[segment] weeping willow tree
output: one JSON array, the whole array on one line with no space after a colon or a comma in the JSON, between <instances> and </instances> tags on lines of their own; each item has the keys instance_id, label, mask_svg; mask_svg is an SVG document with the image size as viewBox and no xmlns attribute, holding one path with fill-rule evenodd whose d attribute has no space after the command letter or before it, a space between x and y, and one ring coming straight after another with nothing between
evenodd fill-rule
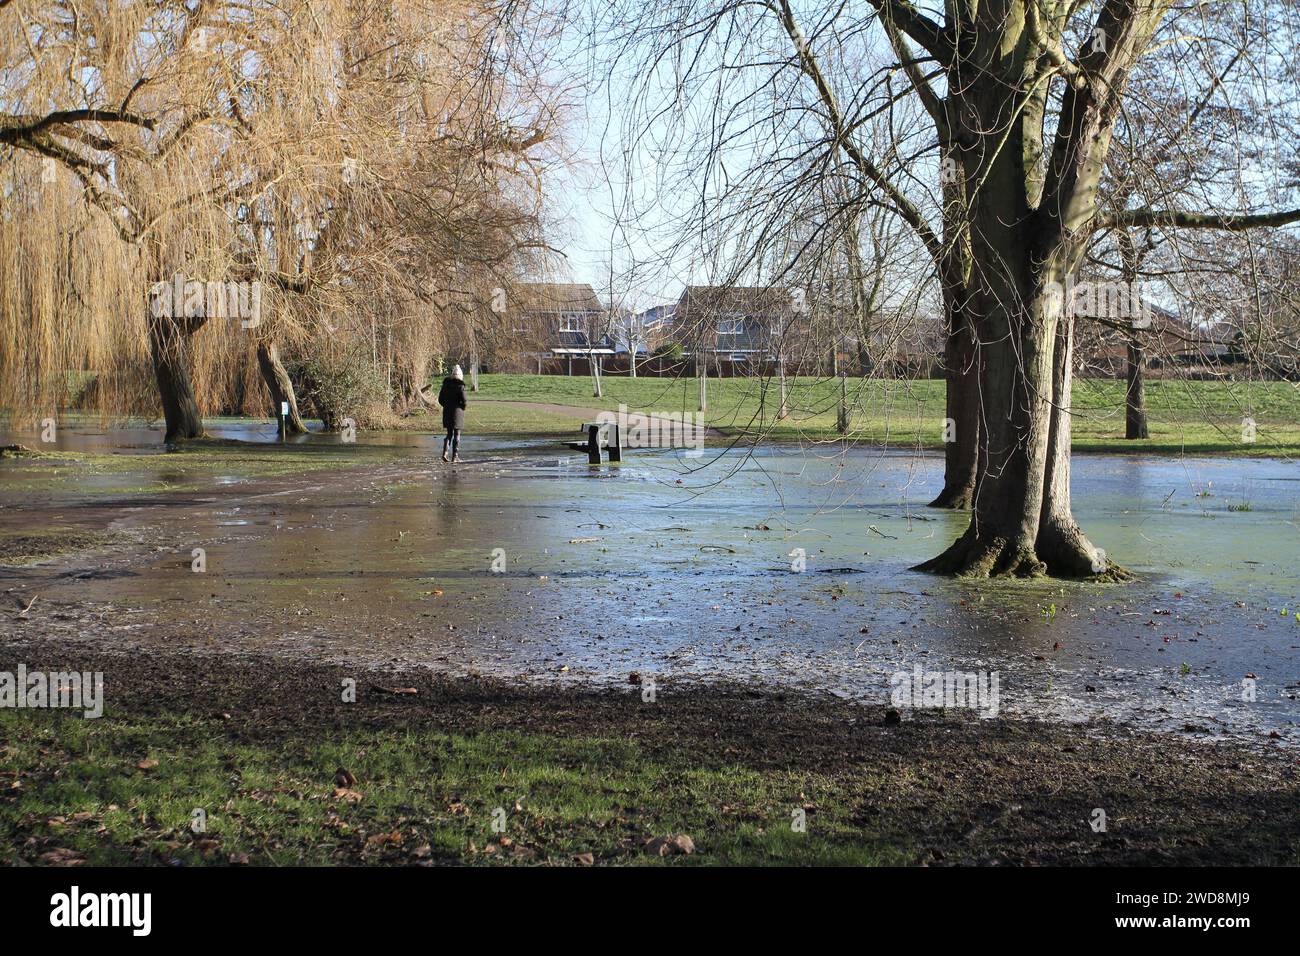
<instances>
[{"instance_id":1,"label":"weeping willow tree","mask_svg":"<svg viewBox=\"0 0 1300 956\"><path fill-rule=\"evenodd\" d=\"M139 394L151 370L141 319L138 271L126 256L119 236L103 216L85 207L80 189L54 175L51 168L32 163L20 169L9 168L4 183L4 210L0 222L0 404L8 406L19 419L29 421L52 416L58 408L77 399L87 387L98 393L104 407L129 407L150 399L151 389ZM108 371L91 378L95 370Z\"/></svg>"},{"instance_id":2,"label":"weeping willow tree","mask_svg":"<svg viewBox=\"0 0 1300 956\"><path fill-rule=\"evenodd\" d=\"M548 27L524 6L473 2L326 2L103 5L77 10L55 0L14 0L0 7L0 59L6 80L0 103L7 283L0 333L8 344L2 361L24 369L0 382L0 404L23 413L56 402L71 370L94 369L104 382L92 395L105 411L163 413L168 442L201 436L205 411L247 407L249 370L258 369L273 403L297 404L283 357L365 349L406 401L419 391L444 320L436 292L464 268L508 271L524 247L537 242L542 179L559 122L552 89L539 79ZM84 261L112 276L93 302L71 300L47 247L68 246L73 271ZM184 293L185 304L158 298L169 289ZM222 301L241 305L235 316L212 307Z\"/></svg>"}]
</instances>

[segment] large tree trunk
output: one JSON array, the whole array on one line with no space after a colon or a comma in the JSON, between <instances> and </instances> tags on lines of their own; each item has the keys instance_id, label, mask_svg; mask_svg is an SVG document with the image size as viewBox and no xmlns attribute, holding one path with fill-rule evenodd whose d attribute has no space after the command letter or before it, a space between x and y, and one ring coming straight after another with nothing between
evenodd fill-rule
<instances>
[{"instance_id":1,"label":"large tree trunk","mask_svg":"<svg viewBox=\"0 0 1300 956\"><path fill-rule=\"evenodd\" d=\"M193 393L186 353L186 336L170 316L156 317L149 315L149 332L151 356L165 419L165 443L171 443L203 437L204 431L201 415Z\"/></svg>"},{"instance_id":2,"label":"large tree trunk","mask_svg":"<svg viewBox=\"0 0 1300 956\"><path fill-rule=\"evenodd\" d=\"M1057 576L1076 577L1105 574L1114 579L1127 576L1088 540L1071 514L1070 471L1073 322L1049 296L1038 292L1024 313L995 308L984 324L985 354L979 377L986 436L982 443L971 525L958 541L940 555L917 569L973 576L1032 576L1047 573Z\"/></svg>"},{"instance_id":3,"label":"large tree trunk","mask_svg":"<svg viewBox=\"0 0 1300 956\"><path fill-rule=\"evenodd\" d=\"M278 422L281 418L282 403L288 403L288 416L284 419L286 431L291 434L304 434L308 431L300 416L293 384L278 355L278 350L274 342L268 339L258 341L257 354L260 371L271 396L273 414Z\"/></svg>"},{"instance_id":4,"label":"large tree trunk","mask_svg":"<svg viewBox=\"0 0 1300 956\"><path fill-rule=\"evenodd\" d=\"M1015 306L1029 297L1003 293L1002 297L985 292L986 330L979 376L987 433L980 447L980 462L971 522L965 533L942 554L917 569L973 576L1029 576L1045 573L1046 566L1035 553L1045 489L1045 469L1050 433L1055 322L1037 302L1032 307Z\"/></svg>"},{"instance_id":5,"label":"large tree trunk","mask_svg":"<svg viewBox=\"0 0 1300 956\"><path fill-rule=\"evenodd\" d=\"M974 275L973 250L968 232L961 227L960 216L969 199L962 177L950 176L941 185L945 214L944 228L945 250L939 268L945 327L944 365L946 398L945 415L953 424L952 440L945 434L945 463L944 486L939 495L929 503L931 507L965 510L971 508L978 472L981 440L978 331L970 307L969 292ZM947 156L953 156L953 143L947 142Z\"/></svg>"},{"instance_id":6,"label":"large tree trunk","mask_svg":"<svg viewBox=\"0 0 1300 956\"><path fill-rule=\"evenodd\" d=\"M1065 577L1079 577L1105 574L1115 580L1128 575L1111 561L1087 539L1072 515L1070 483L1071 479L1070 451L1072 430L1071 419L1073 346L1073 318L1067 314L1058 323L1053 368L1051 421L1046 466L1044 496L1035 551L1051 575Z\"/></svg>"},{"instance_id":7,"label":"large tree trunk","mask_svg":"<svg viewBox=\"0 0 1300 956\"><path fill-rule=\"evenodd\" d=\"M1127 347L1126 376L1127 385L1126 394L1126 439L1145 439L1149 437L1145 398L1144 368L1145 364L1144 348L1134 334L1129 339Z\"/></svg>"},{"instance_id":8,"label":"large tree trunk","mask_svg":"<svg viewBox=\"0 0 1300 956\"><path fill-rule=\"evenodd\" d=\"M962 305L956 301L958 292L945 292L945 297L954 300L946 304L948 328L945 338L944 364L946 385L946 415L954 424L954 440L945 443L945 462L944 487L938 496L929 503L931 507L965 510L971 507L977 478L981 427L980 422L981 411L978 367L979 355L974 331Z\"/></svg>"}]
</instances>

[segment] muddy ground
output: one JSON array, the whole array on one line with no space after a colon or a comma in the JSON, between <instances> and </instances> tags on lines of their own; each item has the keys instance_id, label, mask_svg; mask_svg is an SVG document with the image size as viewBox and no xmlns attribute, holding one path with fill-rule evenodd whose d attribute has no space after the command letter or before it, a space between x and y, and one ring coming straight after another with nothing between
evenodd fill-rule
<instances>
[{"instance_id":1,"label":"muddy ground","mask_svg":"<svg viewBox=\"0 0 1300 956\"><path fill-rule=\"evenodd\" d=\"M0 646L3 667L19 656L32 668L102 670L110 709L104 721L192 718L221 744L243 747L324 740L346 732L449 733L472 738L513 733L635 742L644 760L685 769L819 774L821 791L804 794L816 822L816 808L843 810L864 841L895 847L906 861L923 864L1294 864L1300 861L1300 764L1292 754L1251 752L1228 744L1196 744L1162 735L914 711L893 724L885 710L806 693L769 693L732 685L660 684L655 703L645 703L639 687L599 690L529 688L486 679L452 678L419 671L358 673L355 669L226 655L99 655L78 647L46 646L39 639L24 647ZM51 844L45 820L27 818L8 836L10 848L36 857ZM336 690L344 677L360 678L357 702L344 704ZM697 862L708 862L708 834L696 832ZM1097 807L1107 810L1106 832L1095 832L1090 823ZM40 789L40 773L24 775L21 790ZM362 862L364 841L353 860L344 851L339 862ZM0 789L6 802L18 800L18 791ZM44 772L59 774L56 760Z\"/></svg>"}]
</instances>

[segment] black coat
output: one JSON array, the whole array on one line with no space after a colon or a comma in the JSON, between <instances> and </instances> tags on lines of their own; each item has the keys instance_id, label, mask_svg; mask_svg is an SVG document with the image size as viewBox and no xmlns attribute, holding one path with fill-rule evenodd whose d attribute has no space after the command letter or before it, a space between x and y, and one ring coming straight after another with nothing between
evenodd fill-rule
<instances>
[{"instance_id":1,"label":"black coat","mask_svg":"<svg viewBox=\"0 0 1300 956\"><path fill-rule=\"evenodd\" d=\"M444 428L453 428L460 429L464 427L465 413L467 406L465 386L463 381L453 377L449 377L444 380L437 400L442 407L442 419Z\"/></svg>"}]
</instances>

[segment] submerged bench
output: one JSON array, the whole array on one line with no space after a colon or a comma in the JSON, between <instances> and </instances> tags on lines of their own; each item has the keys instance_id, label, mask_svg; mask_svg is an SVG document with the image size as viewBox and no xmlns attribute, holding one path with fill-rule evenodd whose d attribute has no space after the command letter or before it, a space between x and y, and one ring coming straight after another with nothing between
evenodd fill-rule
<instances>
[{"instance_id":1,"label":"submerged bench","mask_svg":"<svg viewBox=\"0 0 1300 956\"><path fill-rule=\"evenodd\" d=\"M587 452L589 464L598 464L602 463L601 448L608 449L609 461L620 462L622 449L621 436L618 422L586 422L580 426L579 431L587 433L584 441L564 441L564 446ZM610 434L612 429L612 439Z\"/></svg>"}]
</instances>

